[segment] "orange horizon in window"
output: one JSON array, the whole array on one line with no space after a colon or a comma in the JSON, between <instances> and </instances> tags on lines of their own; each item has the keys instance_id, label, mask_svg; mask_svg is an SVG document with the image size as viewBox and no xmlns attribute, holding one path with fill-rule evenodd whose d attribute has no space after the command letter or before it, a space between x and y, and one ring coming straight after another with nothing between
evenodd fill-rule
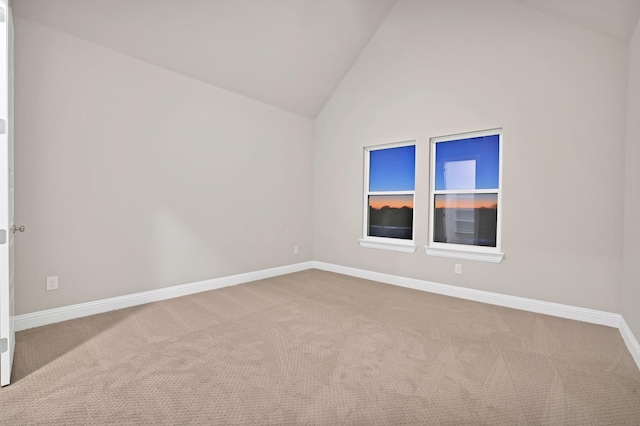
<instances>
[{"instance_id":1,"label":"orange horizon in window","mask_svg":"<svg viewBox=\"0 0 640 426\"><path fill-rule=\"evenodd\" d=\"M398 208L407 207L413 209L414 201L412 195L394 195L386 196L376 195L369 197L369 206L375 209L379 209L386 206L393 208Z\"/></svg>"},{"instance_id":2,"label":"orange horizon in window","mask_svg":"<svg viewBox=\"0 0 640 426\"><path fill-rule=\"evenodd\" d=\"M492 198L461 198L456 198L436 197L435 208L442 208L473 209L484 208L497 209L497 200L495 196L490 197Z\"/></svg>"}]
</instances>

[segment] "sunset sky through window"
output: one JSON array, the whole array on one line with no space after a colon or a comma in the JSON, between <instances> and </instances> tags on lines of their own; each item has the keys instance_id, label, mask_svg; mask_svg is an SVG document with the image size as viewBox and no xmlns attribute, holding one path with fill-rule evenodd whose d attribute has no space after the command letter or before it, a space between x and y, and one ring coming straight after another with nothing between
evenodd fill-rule
<instances>
[{"instance_id":1,"label":"sunset sky through window","mask_svg":"<svg viewBox=\"0 0 640 426\"><path fill-rule=\"evenodd\" d=\"M413 195L373 195L369 197L369 205L374 208L379 209L385 206L395 208L399 208L406 207L413 208Z\"/></svg>"},{"instance_id":2,"label":"sunset sky through window","mask_svg":"<svg viewBox=\"0 0 640 426\"><path fill-rule=\"evenodd\" d=\"M497 189L499 186L499 135L488 136L471 138L437 143L435 149L436 153L435 190L461 189ZM471 184L469 188L452 187L448 187L445 177L446 173L445 170L448 163L468 162L469 160L473 160L475 165L475 179L471 179Z\"/></svg>"},{"instance_id":3,"label":"sunset sky through window","mask_svg":"<svg viewBox=\"0 0 640 426\"><path fill-rule=\"evenodd\" d=\"M415 145L376 150L370 151L370 164L369 189L371 192L382 191L413 191L415 188Z\"/></svg>"},{"instance_id":4,"label":"sunset sky through window","mask_svg":"<svg viewBox=\"0 0 640 426\"><path fill-rule=\"evenodd\" d=\"M498 203L498 198L497 194L435 194L435 208L442 208L469 209L474 208L496 208Z\"/></svg>"}]
</instances>

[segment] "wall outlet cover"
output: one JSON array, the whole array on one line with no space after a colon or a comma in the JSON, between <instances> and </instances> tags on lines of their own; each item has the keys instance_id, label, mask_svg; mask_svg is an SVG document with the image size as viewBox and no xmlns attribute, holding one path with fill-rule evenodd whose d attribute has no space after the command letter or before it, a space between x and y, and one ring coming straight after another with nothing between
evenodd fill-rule
<instances>
[{"instance_id":1,"label":"wall outlet cover","mask_svg":"<svg viewBox=\"0 0 640 426\"><path fill-rule=\"evenodd\" d=\"M58 289L58 276L51 276L46 278L46 289L47 291L56 290Z\"/></svg>"}]
</instances>

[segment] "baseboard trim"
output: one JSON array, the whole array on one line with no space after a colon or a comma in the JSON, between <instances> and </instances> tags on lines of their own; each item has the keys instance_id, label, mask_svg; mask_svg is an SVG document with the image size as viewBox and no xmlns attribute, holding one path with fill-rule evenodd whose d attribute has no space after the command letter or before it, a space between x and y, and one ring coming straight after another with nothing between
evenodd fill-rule
<instances>
[{"instance_id":1,"label":"baseboard trim","mask_svg":"<svg viewBox=\"0 0 640 426\"><path fill-rule=\"evenodd\" d=\"M305 270L313 268L312 261L283 266L191 283L127 295L78 304L20 315L14 317L15 330L19 331L68 320L139 305L174 298L249 282Z\"/></svg>"},{"instance_id":2,"label":"baseboard trim","mask_svg":"<svg viewBox=\"0 0 640 426\"><path fill-rule=\"evenodd\" d=\"M20 315L13 317L15 332L63 321L144 304L188 295L310 269L317 269L413 289L511 308L612 327L618 328L627 347L640 369L640 345L621 315L613 313L520 297L461 287L365 270L317 261L308 261L294 264L180 285L144 292L121 296Z\"/></svg>"},{"instance_id":3,"label":"baseboard trim","mask_svg":"<svg viewBox=\"0 0 640 426\"><path fill-rule=\"evenodd\" d=\"M640 368L640 344L633 334L631 330L626 322L621 316L619 329L623 339L626 345L639 368Z\"/></svg>"},{"instance_id":4,"label":"baseboard trim","mask_svg":"<svg viewBox=\"0 0 640 426\"><path fill-rule=\"evenodd\" d=\"M317 261L312 261L313 268L408 288L469 300L569 319L617 328L637 365L640 370L640 345L623 318L620 314L543 301L473 289L387 274L333 264Z\"/></svg>"},{"instance_id":5,"label":"baseboard trim","mask_svg":"<svg viewBox=\"0 0 640 426\"><path fill-rule=\"evenodd\" d=\"M320 262L313 261L314 268L371 280L408 288L496 305L586 322L618 328L622 316L618 314L543 301L473 289L404 277Z\"/></svg>"}]
</instances>

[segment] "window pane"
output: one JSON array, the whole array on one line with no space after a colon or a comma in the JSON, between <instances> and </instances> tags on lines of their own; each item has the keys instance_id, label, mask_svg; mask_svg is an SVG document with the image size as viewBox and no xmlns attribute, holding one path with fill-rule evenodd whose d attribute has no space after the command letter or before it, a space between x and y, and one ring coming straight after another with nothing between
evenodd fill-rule
<instances>
[{"instance_id":1,"label":"window pane","mask_svg":"<svg viewBox=\"0 0 640 426\"><path fill-rule=\"evenodd\" d=\"M483 246L496 247L497 229L497 212L498 194L437 194L435 198L434 221L434 242Z\"/></svg>"},{"instance_id":2,"label":"window pane","mask_svg":"<svg viewBox=\"0 0 640 426\"><path fill-rule=\"evenodd\" d=\"M369 196L369 226L368 235L371 236L392 238L407 239L411 240L413 237L413 195L391 195L387 196L379 195L374 196Z\"/></svg>"},{"instance_id":3,"label":"window pane","mask_svg":"<svg viewBox=\"0 0 640 426\"><path fill-rule=\"evenodd\" d=\"M489 136L435 143L436 156L435 185L436 190L485 189L497 189L499 185L499 134Z\"/></svg>"},{"instance_id":4,"label":"window pane","mask_svg":"<svg viewBox=\"0 0 640 426\"><path fill-rule=\"evenodd\" d=\"M415 188L415 146L405 146L401 147L375 150L370 151L369 191L413 191Z\"/></svg>"}]
</instances>

